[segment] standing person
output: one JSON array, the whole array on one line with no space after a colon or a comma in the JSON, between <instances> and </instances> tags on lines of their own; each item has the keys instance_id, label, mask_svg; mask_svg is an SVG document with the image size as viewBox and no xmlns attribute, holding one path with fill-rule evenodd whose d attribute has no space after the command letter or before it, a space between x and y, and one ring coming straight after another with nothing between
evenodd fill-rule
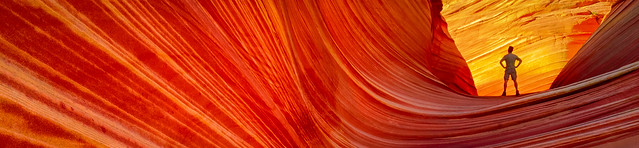
<instances>
[{"instance_id":1,"label":"standing person","mask_svg":"<svg viewBox=\"0 0 639 148\"><path fill-rule=\"evenodd\" d=\"M515 70L522 62L522 61L517 55L513 54L512 55L513 47L509 46L508 50L508 54L507 54L500 60L500 64L504 69L505 67L504 83L504 90L502 94L502 96L506 96L506 90L507 84L509 77L510 76L514 82L514 85L516 89L516 95L519 96L518 85L516 80L517 76L516 70ZM515 67L515 61L519 61L519 62ZM505 61L506 62L506 66L502 63Z\"/></svg>"}]
</instances>

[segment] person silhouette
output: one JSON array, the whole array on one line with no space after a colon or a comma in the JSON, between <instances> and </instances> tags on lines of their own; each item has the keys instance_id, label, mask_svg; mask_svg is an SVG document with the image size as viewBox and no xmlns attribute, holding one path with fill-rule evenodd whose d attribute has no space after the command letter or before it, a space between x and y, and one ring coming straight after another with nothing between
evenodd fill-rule
<instances>
[{"instance_id":1,"label":"person silhouette","mask_svg":"<svg viewBox=\"0 0 639 148\"><path fill-rule=\"evenodd\" d=\"M505 69L504 80L504 90L501 96L506 96L506 93L507 83L510 75L514 83L514 85L516 89L516 96L519 96L518 85L516 80L517 78L517 74L515 69L522 63L522 61L517 55L513 54L512 55L513 47L509 46L508 50L508 54L507 54L499 61L500 65ZM520 62L516 65L515 66L515 61L519 61ZM503 63L504 61L506 62L506 66L505 67Z\"/></svg>"}]
</instances>

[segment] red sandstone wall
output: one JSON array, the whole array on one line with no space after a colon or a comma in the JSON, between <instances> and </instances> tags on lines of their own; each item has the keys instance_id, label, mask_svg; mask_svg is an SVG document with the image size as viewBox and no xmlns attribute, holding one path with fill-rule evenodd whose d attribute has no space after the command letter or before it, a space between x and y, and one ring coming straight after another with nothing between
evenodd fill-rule
<instances>
[{"instance_id":1,"label":"red sandstone wall","mask_svg":"<svg viewBox=\"0 0 639 148\"><path fill-rule=\"evenodd\" d=\"M606 21L604 21L594 34L590 37L588 42L584 44L575 57L563 68L561 72L552 84L551 88L563 86L601 74L621 67L630 63L636 62L639 58L639 31L635 25L636 21L639 16L639 9L636 9L637 2L632 1L618 2L611 12Z\"/></svg>"},{"instance_id":2,"label":"red sandstone wall","mask_svg":"<svg viewBox=\"0 0 639 148\"><path fill-rule=\"evenodd\" d=\"M121 147L347 147L365 146L374 147L502 146L521 147L596 145L636 135L639 128L638 120L639 64L632 63L606 74L566 87L518 97L479 97L466 95L475 92L468 73L445 30L446 26L437 12L439 4L425 1L154 1L0 1L0 69L0 146ZM634 10L637 6L633 4L625 10ZM623 18L627 15L617 15L610 18Z\"/></svg>"},{"instance_id":3,"label":"red sandstone wall","mask_svg":"<svg viewBox=\"0 0 639 148\"><path fill-rule=\"evenodd\" d=\"M7 118L3 125L3 141L20 141L36 145L78 146L83 144L114 146L124 145L153 146L270 146L347 145L345 126L342 120L359 118L359 113L350 110L364 107L355 102L346 103L342 100L383 100L400 98L418 100L426 99L428 93L412 87L429 88L442 92L452 91L475 96L476 92L468 68L446 32L446 25L439 13L441 2L434 6L428 1L399 1L377 2L349 1L159 1L152 2L90 1L2 1L0 5L0 40L2 67L0 78L2 82L3 118Z\"/></svg>"}]
</instances>

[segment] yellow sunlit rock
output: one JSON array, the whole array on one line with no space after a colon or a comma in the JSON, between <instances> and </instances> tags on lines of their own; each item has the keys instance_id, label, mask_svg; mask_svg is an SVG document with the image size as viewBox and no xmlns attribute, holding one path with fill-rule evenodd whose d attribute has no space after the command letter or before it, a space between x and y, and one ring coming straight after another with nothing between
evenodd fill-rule
<instances>
[{"instance_id":1,"label":"yellow sunlit rock","mask_svg":"<svg viewBox=\"0 0 639 148\"><path fill-rule=\"evenodd\" d=\"M610 12L611 6L614 2L610 1L557 0L553 1L517 1L485 0L481 1L449 0L444 2L442 14L448 23L450 33L462 55L466 60L471 71L479 95L500 95L503 90L503 81L504 71L498 62L507 52L508 45L514 47L514 54L518 55L524 62L517 70L520 93L526 93L547 90L562 68L578 50L599 25L606 14ZM507 94L515 94L513 82L509 80Z\"/></svg>"}]
</instances>

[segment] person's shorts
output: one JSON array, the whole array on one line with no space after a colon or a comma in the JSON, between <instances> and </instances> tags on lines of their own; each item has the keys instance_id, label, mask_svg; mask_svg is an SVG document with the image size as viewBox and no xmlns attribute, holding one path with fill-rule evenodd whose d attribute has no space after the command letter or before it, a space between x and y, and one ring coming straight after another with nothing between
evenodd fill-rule
<instances>
[{"instance_id":1,"label":"person's shorts","mask_svg":"<svg viewBox=\"0 0 639 148\"><path fill-rule=\"evenodd\" d=\"M509 80L509 76L512 77L512 80L516 80L517 76L516 70L514 69L506 69L505 72L504 79L505 81Z\"/></svg>"}]
</instances>

